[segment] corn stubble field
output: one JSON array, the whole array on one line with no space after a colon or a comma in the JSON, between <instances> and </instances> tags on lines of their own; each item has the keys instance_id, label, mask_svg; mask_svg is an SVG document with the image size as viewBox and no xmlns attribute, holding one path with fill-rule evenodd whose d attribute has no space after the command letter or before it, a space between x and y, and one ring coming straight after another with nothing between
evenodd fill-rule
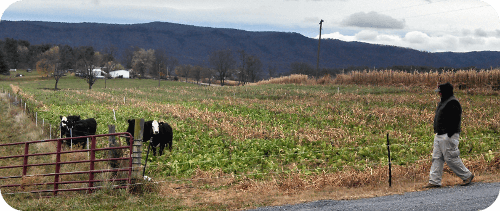
<instances>
[{"instance_id":1,"label":"corn stubble field","mask_svg":"<svg viewBox=\"0 0 500 211\"><path fill-rule=\"evenodd\" d=\"M116 132L126 132L128 119L136 118L153 119L169 123L174 131L173 150L160 157L149 157L146 174L160 183L147 185L144 194L133 194L108 188L91 195L68 193L49 199L24 194L4 196L6 200L21 209L39 206L43 209L56 209L63 207L74 209L85 209L96 206L101 209L154 209L160 207L170 209L239 209L323 199L347 199L414 191L427 182L433 139L432 121L439 96L433 91L438 83L449 82L455 84L456 94L463 107L463 114L460 150L464 162L480 180L488 181L497 174L500 167L500 92L494 89L500 85L500 70L461 71L442 73L406 73L388 70L379 72L365 71L340 75L335 78L326 76L317 80L298 75L273 79L245 86L208 87L164 80L158 88L158 81L117 79L107 80L105 89L103 80L98 81L90 91L84 80L70 76L62 78L58 86L61 90L53 91L55 80L41 80L37 78L0 81L0 87L23 98L31 112L37 112L38 118L45 120L44 136L47 136L49 122L53 127L52 132L55 138L60 115L80 115L84 118L95 118L98 124L97 134L106 134L110 124L116 125ZM387 133L390 139L393 170L393 188L388 188ZM454 185L460 181L446 170L444 185ZM30 141L6 137L3 133L2 142ZM14 118L17 111L11 111L10 118Z\"/></svg>"}]
</instances>

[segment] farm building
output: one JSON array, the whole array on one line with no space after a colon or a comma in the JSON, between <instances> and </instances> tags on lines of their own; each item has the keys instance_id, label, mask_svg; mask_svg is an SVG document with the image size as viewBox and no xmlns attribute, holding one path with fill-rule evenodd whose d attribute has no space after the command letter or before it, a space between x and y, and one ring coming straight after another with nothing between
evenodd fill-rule
<instances>
[{"instance_id":1,"label":"farm building","mask_svg":"<svg viewBox=\"0 0 500 211\"><path fill-rule=\"evenodd\" d=\"M113 78L116 78L121 76L123 78L129 78L130 74L128 70L115 70L117 71L112 71L108 74Z\"/></svg>"},{"instance_id":2,"label":"farm building","mask_svg":"<svg viewBox=\"0 0 500 211\"><path fill-rule=\"evenodd\" d=\"M103 71L100 69L93 69L93 73L96 78L104 78L104 76L102 74Z\"/></svg>"}]
</instances>

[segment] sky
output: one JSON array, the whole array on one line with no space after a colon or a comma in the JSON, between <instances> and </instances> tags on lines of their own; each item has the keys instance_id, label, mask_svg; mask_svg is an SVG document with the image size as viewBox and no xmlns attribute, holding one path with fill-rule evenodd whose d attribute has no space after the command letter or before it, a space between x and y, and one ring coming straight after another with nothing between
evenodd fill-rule
<instances>
[{"instance_id":1,"label":"sky","mask_svg":"<svg viewBox=\"0 0 500 211\"><path fill-rule=\"evenodd\" d=\"M240 29L250 31L266 31L295 32L311 38L319 38L320 20L324 20L321 33L321 39L335 39L405 47L423 51L438 52L500 51L500 20L497 8L500 4L498 0L250 0L83 0L2 0L0 8L3 13L0 19L14 21L26 20L33 21L114 23L121 24L147 23L155 21L168 22L207 27Z\"/></svg>"}]
</instances>

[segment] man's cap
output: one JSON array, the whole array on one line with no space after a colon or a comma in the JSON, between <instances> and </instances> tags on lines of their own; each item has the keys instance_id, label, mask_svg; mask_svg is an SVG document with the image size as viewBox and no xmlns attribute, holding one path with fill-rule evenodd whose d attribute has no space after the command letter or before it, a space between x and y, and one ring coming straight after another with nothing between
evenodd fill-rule
<instances>
[{"instance_id":1,"label":"man's cap","mask_svg":"<svg viewBox=\"0 0 500 211\"><path fill-rule=\"evenodd\" d=\"M441 92L445 91L446 92L451 92L452 94L453 90L453 86L448 82L446 82L448 83L440 84L436 90L433 91L437 92Z\"/></svg>"}]
</instances>

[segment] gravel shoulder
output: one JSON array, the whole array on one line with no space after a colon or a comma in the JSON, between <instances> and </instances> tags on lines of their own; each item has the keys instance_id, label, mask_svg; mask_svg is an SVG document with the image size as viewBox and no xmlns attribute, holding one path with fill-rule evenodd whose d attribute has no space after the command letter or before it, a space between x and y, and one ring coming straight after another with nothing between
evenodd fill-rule
<instances>
[{"instance_id":1,"label":"gravel shoulder","mask_svg":"<svg viewBox=\"0 0 500 211\"><path fill-rule=\"evenodd\" d=\"M318 210L322 211L333 210L386 210L391 211L412 210L417 211L440 210L466 211L475 210L500 210L500 199L493 205L499 195L500 187L500 183L474 183L469 186L453 186L408 193L398 195L394 195L371 198L352 200L323 200L294 205L288 205L272 207L266 207L255 209L255 211L272 211L285 210L289 211L302 210Z\"/></svg>"}]
</instances>

